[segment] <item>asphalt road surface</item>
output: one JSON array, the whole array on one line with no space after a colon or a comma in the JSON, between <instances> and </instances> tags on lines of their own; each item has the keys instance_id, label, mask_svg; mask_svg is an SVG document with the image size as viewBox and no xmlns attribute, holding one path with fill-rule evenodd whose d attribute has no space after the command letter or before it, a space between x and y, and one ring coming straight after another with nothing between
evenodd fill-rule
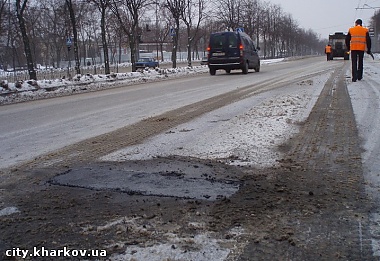
<instances>
[{"instance_id":1,"label":"asphalt road surface","mask_svg":"<svg viewBox=\"0 0 380 261\"><path fill-rule=\"evenodd\" d=\"M322 58L316 57L267 66L259 73L249 73L245 78L239 73L196 76L72 96L4 106L0 108L1 132L1 168L0 201L3 207L16 206L20 212L0 217L0 251L6 259L6 250L17 248L30 250L34 247L50 249L106 249L108 258L119 261L117 255L128 252L127 260L156 260L152 251L149 259L143 259L136 247L149 249L155 245L169 245L167 252L178 250L180 254L170 260L377 260L373 249L373 211L377 206L366 191L366 180L362 160L363 150L347 86L346 73L350 64L341 60L327 63ZM142 161L124 162L102 162L100 158L125 147L143 143L148 139L224 106L264 93L287 93L287 86L327 73L329 76L307 120L301 124L300 132L279 149L285 154L279 166L263 169L226 165L218 161L173 156ZM206 250L197 245L199 237L206 234L224 242L215 249L209 236ZM176 187L175 195L169 196L161 187ZM197 196L186 196L189 190L193 191L202 186ZM29 256L30 260L53 260L66 259L45 257L40 259ZM86 255L87 259L107 259ZM141 179L146 174L157 178ZM66 260L81 260L72 256ZM106 178L112 172L113 180ZM227 254L219 249L228 249Z\"/></svg>"}]
</instances>

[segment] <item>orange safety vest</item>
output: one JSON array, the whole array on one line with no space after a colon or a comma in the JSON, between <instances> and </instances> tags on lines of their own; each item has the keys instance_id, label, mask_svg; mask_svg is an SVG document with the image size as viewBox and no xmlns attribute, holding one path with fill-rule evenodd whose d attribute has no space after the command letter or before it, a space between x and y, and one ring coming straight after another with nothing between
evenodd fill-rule
<instances>
[{"instance_id":1,"label":"orange safety vest","mask_svg":"<svg viewBox=\"0 0 380 261\"><path fill-rule=\"evenodd\" d=\"M331 53L332 49L332 47L330 46L326 46L325 49L325 53Z\"/></svg>"},{"instance_id":2,"label":"orange safety vest","mask_svg":"<svg viewBox=\"0 0 380 261\"><path fill-rule=\"evenodd\" d=\"M354 27L351 27L349 30L350 36L351 34L350 50L366 51L366 35L368 31L368 29L359 25L358 25Z\"/></svg>"}]
</instances>

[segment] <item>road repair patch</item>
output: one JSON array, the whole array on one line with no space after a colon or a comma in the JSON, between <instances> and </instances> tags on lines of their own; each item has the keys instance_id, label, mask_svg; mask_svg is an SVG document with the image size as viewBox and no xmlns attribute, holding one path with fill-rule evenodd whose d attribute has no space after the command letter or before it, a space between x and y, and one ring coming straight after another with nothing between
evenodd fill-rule
<instances>
[{"instance_id":1,"label":"road repair patch","mask_svg":"<svg viewBox=\"0 0 380 261\"><path fill-rule=\"evenodd\" d=\"M202 162L195 159L159 158L154 160L118 162L106 162L94 163L84 166L78 166L56 176L49 181L50 184L91 189L96 190L107 190L126 193L133 195L172 197L191 199L216 200L230 197L239 190L241 183L236 177L235 173L230 173L224 164L212 162ZM232 172L237 172L235 167Z\"/></svg>"}]
</instances>

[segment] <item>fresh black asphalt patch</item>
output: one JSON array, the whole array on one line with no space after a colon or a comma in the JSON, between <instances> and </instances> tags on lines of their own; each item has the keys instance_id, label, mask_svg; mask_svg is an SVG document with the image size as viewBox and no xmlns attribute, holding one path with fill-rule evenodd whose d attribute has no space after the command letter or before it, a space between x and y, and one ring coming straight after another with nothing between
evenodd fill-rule
<instances>
[{"instance_id":1,"label":"fresh black asphalt patch","mask_svg":"<svg viewBox=\"0 0 380 261\"><path fill-rule=\"evenodd\" d=\"M126 193L134 195L158 196L183 198L187 199L212 200L227 198L231 196L238 191L241 184L238 180L225 175L225 165L217 167L220 163L200 162L197 160L186 160L161 158L152 160L117 162L104 162L83 166L78 166L62 173L56 176L49 181L50 184L73 187L77 187L95 190L107 190Z\"/></svg>"}]
</instances>

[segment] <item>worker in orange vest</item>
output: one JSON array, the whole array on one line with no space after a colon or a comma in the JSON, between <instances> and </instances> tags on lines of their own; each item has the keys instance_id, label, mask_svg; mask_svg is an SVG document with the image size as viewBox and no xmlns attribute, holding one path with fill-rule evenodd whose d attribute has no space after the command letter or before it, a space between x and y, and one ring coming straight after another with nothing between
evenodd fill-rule
<instances>
[{"instance_id":1,"label":"worker in orange vest","mask_svg":"<svg viewBox=\"0 0 380 261\"><path fill-rule=\"evenodd\" d=\"M363 61L364 53L367 49L367 54L371 54L371 39L369 35L369 30L362 26L362 20L358 18L355 22L355 26L350 28L346 37L345 41L347 47L350 52L351 49L352 73L352 81L355 82L358 80L360 81L363 77Z\"/></svg>"},{"instance_id":2,"label":"worker in orange vest","mask_svg":"<svg viewBox=\"0 0 380 261\"><path fill-rule=\"evenodd\" d=\"M331 60L332 50L332 48L330 44L328 44L325 48L325 53L327 57L327 61Z\"/></svg>"}]
</instances>

